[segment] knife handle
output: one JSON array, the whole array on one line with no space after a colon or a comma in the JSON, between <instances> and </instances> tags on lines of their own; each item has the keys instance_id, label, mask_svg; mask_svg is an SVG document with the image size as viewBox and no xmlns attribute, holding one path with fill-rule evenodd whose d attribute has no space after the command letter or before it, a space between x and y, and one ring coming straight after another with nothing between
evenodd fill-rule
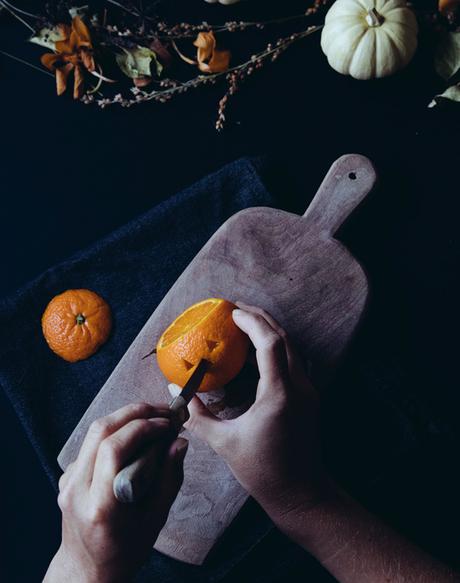
<instances>
[{"instance_id":1,"label":"knife handle","mask_svg":"<svg viewBox=\"0 0 460 583\"><path fill-rule=\"evenodd\" d=\"M156 444L148 449L136 459L120 471L113 480L113 491L117 500L122 503L134 503L142 499L151 489L159 470L161 462L161 452L158 451L158 447ZM180 433L183 424L187 421L190 416L187 407L187 402L179 395L171 402L170 407L172 414L171 418L173 426L174 438Z\"/></svg>"},{"instance_id":2,"label":"knife handle","mask_svg":"<svg viewBox=\"0 0 460 583\"><path fill-rule=\"evenodd\" d=\"M116 475L113 482L113 491L117 500L123 503L134 503L140 500L149 492L158 473L160 464L162 460L157 447L152 446ZM179 395L175 397L169 405L171 413L172 435L174 439L181 431L183 425L190 417L187 406L189 401L197 392L210 364L206 359L201 359Z\"/></svg>"}]
</instances>

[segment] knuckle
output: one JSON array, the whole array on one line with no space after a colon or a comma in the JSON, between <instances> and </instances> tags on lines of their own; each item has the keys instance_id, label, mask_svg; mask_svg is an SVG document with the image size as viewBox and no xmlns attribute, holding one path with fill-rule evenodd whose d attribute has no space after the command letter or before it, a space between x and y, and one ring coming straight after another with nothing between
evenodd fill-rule
<instances>
[{"instance_id":1,"label":"knuckle","mask_svg":"<svg viewBox=\"0 0 460 583\"><path fill-rule=\"evenodd\" d=\"M257 313L261 315L265 320L267 322L272 326L274 325L278 328L279 326L275 319L268 312L262 308L257 308Z\"/></svg>"},{"instance_id":2,"label":"knuckle","mask_svg":"<svg viewBox=\"0 0 460 583\"><path fill-rule=\"evenodd\" d=\"M113 437L108 437L100 444L99 451L105 463L109 465L116 465L118 460L120 459L121 451L121 443L117 438Z\"/></svg>"},{"instance_id":3,"label":"knuckle","mask_svg":"<svg viewBox=\"0 0 460 583\"><path fill-rule=\"evenodd\" d=\"M101 418L94 421L90 426L89 431L94 438L103 439L110 434L110 423L107 418Z\"/></svg>"},{"instance_id":4,"label":"knuckle","mask_svg":"<svg viewBox=\"0 0 460 583\"><path fill-rule=\"evenodd\" d=\"M107 517L105 510L101 506L97 505L91 505L87 510L85 519L88 524L93 527L99 526L105 522Z\"/></svg>"},{"instance_id":5,"label":"knuckle","mask_svg":"<svg viewBox=\"0 0 460 583\"><path fill-rule=\"evenodd\" d=\"M266 320L265 319L260 312L253 312L253 314L252 314L254 318L258 323L262 325L266 324Z\"/></svg>"},{"instance_id":6,"label":"knuckle","mask_svg":"<svg viewBox=\"0 0 460 583\"><path fill-rule=\"evenodd\" d=\"M60 493L63 489L65 484L68 480L69 477L67 473L63 473L65 474L62 474L58 482L58 489Z\"/></svg>"},{"instance_id":7,"label":"knuckle","mask_svg":"<svg viewBox=\"0 0 460 583\"><path fill-rule=\"evenodd\" d=\"M127 406L128 410L128 412L133 414L134 415L141 415L147 413L148 413L153 409L152 405L146 402L140 402L136 403L131 403L131 404Z\"/></svg>"},{"instance_id":8,"label":"knuckle","mask_svg":"<svg viewBox=\"0 0 460 583\"><path fill-rule=\"evenodd\" d=\"M264 349L269 352L278 353L282 349L283 345L283 340L279 334L274 332L267 334L264 343Z\"/></svg>"},{"instance_id":9,"label":"knuckle","mask_svg":"<svg viewBox=\"0 0 460 583\"><path fill-rule=\"evenodd\" d=\"M68 488L63 488L58 495L57 502L60 509L63 513L67 513L71 510L72 504L72 500L73 496L71 490Z\"/></svg>"},{"instance_id":10,"label":"knuckle","mask_svg":"<svg viewBox=\"0 0 460 583\"><path fill-rule=\"evenodd\" d=\"M264 317L264 316L266 313L262 308L255 306L254 306L250 308L250 311L257 317Z\"/></svg>"},{"instance_id":11,"label":"knuckle","mask_svg":"<svg viewBox=\"0 0 460 583\"><path fill-rule=\"evenodd\" d=\"M278 329L278 333L281 339L285 342L286 342L289 340L287 332L281 327L279 325Z\"/></svg>"},{"instance_id":12,"label":"knuckle","mask_svg":"<svg viewBox=\"0 0 460 583\"><path fill-rule=\"evenodd\" d=\"M133 429L135 433L137 433L141 435L147 435L147 434L151 433L152 428L152 424L149 420L145 419L138 419L131 422L132 429Z\"/></svg>"},{"instance_id":13,"label":"knuckle","mask_svg":"<svg viewBox=\"0 0 460 583\"><path fill-rule=\"evenodd\" d=\"M193 433L198 431L200 426L200 424L199 415L198 415L192 411L190 411L190 416L189 418L184 425L186 429Z\"/></svg>"}]
</instances>

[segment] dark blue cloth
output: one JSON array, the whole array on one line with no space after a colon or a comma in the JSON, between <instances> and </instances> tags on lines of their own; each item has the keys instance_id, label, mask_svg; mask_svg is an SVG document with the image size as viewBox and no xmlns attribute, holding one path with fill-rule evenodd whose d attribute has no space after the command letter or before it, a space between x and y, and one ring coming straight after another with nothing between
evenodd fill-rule
<instances>
[{"instance_id":1,"label":"dark blue cloth","mask_svg":"<svg viewBox=\"0 0 460 583\"><path fill-rule=\"evenodd\" d=\"M264 186L252 161L243 158L164 202L94 245L44 273L34 281L0 303L0 384L10 399L47 473L55 486L60 472L56 460L57 454L90 403L144 324L176 279L207 240L228 217L245 207L273 204L273 199ZM43 311L53 296L70 288L90 288L109 301L114 317L114 326L110 339L96 355L81 362L69 364L52 353L43 338L40 322Z\"/></svg>"}]
</instances>

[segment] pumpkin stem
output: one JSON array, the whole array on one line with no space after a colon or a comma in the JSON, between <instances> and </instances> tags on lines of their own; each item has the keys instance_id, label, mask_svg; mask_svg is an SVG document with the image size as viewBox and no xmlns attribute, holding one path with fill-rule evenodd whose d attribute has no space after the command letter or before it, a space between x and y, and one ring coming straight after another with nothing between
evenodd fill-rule
<instances>
[{"instance_id":1,"label":"pumpkin stem","mask_svg":"<svg viewBox=\"0 0 460 583\"><path fill-rule=\"evenodd\" d=\"M85 321L86 319L83 314L82 315L81 313L76 316L76 322L78 325L82 325Z\"/></svg>"},{"instance_id":2,"label":"pumpkin stem","mask_svg":"<svg viewBox=\"0 0 460 583\"><path fill-rule=\"evenodd\" d=\"M374 7L370 9L369 9L367 13L365 18L367 23L370 27L376 27L381 26L385 19L382 15L378 13L375 7Z\"/></svg>"}]
</instances>

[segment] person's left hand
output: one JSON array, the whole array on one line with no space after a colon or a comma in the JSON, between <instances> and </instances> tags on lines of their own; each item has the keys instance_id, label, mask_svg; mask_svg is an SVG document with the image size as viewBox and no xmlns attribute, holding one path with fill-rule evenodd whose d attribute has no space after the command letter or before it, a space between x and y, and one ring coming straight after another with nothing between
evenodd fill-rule
<instances>
[{"instance_id":1,"label":"person's left hand","mask_svg":"<svg viewBox=\"0 0 460 583\"><path fill-rule=\"evenodd\" d=\"M45 576L45 582L112 583L129 580L146 559L160 531L165 523L171 506L183 481L183 462L189 442L180 437L175 440L169 417L170 413L167 405L155 406L142 403L129 405L104 418L95 421L89 429L77 458L60 479L58 503L62 511L62 543ZM158 455L164 458L156 482L149 497L136 504L123 504L117 501L113 492L113 480L117 473L146 445L158 448Z\"/></svg>"}]
</instances>

